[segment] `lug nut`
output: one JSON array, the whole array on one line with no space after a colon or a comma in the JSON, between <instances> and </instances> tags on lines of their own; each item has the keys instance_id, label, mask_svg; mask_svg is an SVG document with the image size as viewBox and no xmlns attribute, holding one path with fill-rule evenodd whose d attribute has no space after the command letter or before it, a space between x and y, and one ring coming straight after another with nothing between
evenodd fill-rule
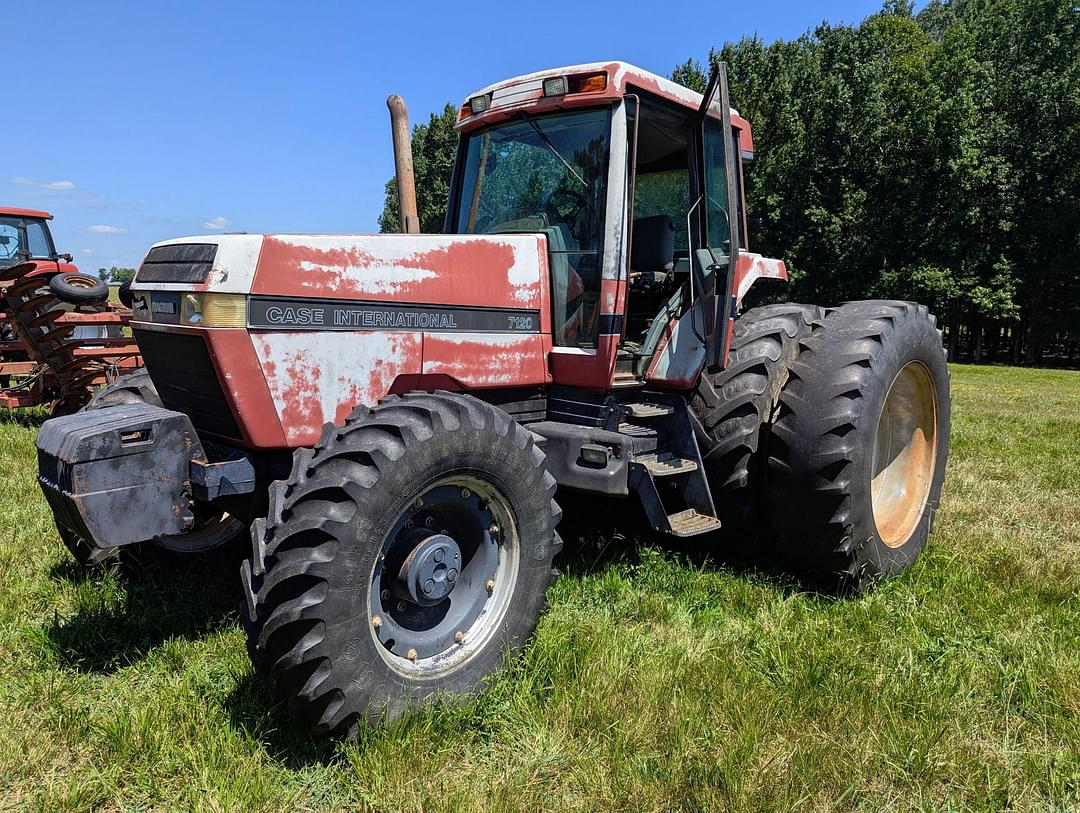
<instances>
[{"instance_id":1,"label":"lug nut","mask_svg":"<svg viewBox=\"0 0 1080 813\"><path fill-rule=\"evenodd\" d=\"M381 627L382 623L382 620L380 616L376 615L372 619L371 621L373 628L377 629Z\"/></svg>"},{"instance_id":2,"label":"lug nut","mask_svg":"<svg viewBox=\"0 0 1080 813\"><path fill-rule=\"evenodd\" d=\"M464 636L464 631L459 630L454 633L454 642L459 644L463 642Z\"/></svg>"},{"instance_id":3,"label":"lug nut","mask_svg":"<svg viewBox=\"0 0 1080 813\"><path fill-rule=\"evenodd\" d=\"M485 587L488 593L493 592L495 585L495 580L489 579L486 583Z\"/></svg>"},{"instance_id":4,"label":"lug nut","mask_svg":"<svg viewBox=\"0 0 1080 813\"><path fill-rule=\"evenodd\" d=\"M461 497L464 499L469 499L471 496L471 491L465 487L461 492Z\"/></svg>"},{"instance_id":5,"label":"lug nut","mask_svg":"<svg viewBox=\"0 0 1080 813\"><path fill-rule=\"evenodd\" d=\"M435 562L440 563L442 562L445 556L445 549L439 547L434 553L433 557Z\"/></svg>"},{"instance_id":6,"label":"lug nut","mask_svg":"<svg viewBox=\"0 0 1080 813\"><path fill-rule=\"evenodd\" d=\"M434 518L430 516L425 519L425 526L429 528L433 527L434 523Z\"/></svg>"},{"instance_id":7,"label":"lug nut","mask_svg":"<svg viewBox=\"0 0 1080 813\"><path fill-rule=\"evenodd\" d=\"M406 654L407 659L411 661L415 661L417 657L417 652L415 648L410 648Z\"/></svg>"},{"instance_id":8,"label":"lug nut","mask_svg":"<svg viewBox=\"0 0 1080 813\"><path fill-rule=\"evenodd\" d=\"M388 602L392 597L391 591L385 589L380 592L381 600L384 602Z\"/></svg>"},{"instance_id":9,"label":"lug nut","mask_svg":"<svg viewBox=\"0 0 1080 813\"><path fill-rule=\"evenodd\" d=\"M491 535L497 535L500 533L500 529L497 524L493 523L488 530Z\"/></svg>"},{"instance_id":10,"label":"lug nut","mask_svg":"<svg viewBox=\"0 0 1080 813\"><path fill-rule=\"evenodd\" d=\"M423 507L424 503L422 498L417 498L413 504L414 509L419 509Z\"/></svg>"},{"instance_id":11,"label":"lug nut","mask_svg":"<svg viewBox=\"0 0 1080 813\"><path fill-rule=\"evenodd\" d=\"M397 611L400 612L404 612L406 608L405 602L400 600L397 604Z\"/></svg>"},{"instance_id":12,"label":"lug nut","mask_svg":"<svg viewBox=\"0 0 1080 813\"><path fill-rule=\"evenodd\" d=\"M451 568L447 572L446 577L447 581L453 583L456 579L458 574L456 569Z\"/></svg>"},{"instance_id":13,"label":"lug nut","mask_svg":"<svg viewBox=\"0 0 1080 813\"><path fill-rule=\"evenodd\" d=\"M435 584L434 580L428 579L424 585L424 590L425 594L430 594L434 590Z\"/></svg>"}]
</instances>

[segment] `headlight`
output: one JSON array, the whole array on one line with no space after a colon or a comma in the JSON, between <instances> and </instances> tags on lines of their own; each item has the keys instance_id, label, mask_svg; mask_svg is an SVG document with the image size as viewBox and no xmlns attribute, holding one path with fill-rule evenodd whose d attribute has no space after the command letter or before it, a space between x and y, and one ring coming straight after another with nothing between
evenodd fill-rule
<instances>
[{"instance_id":1,"label":"headlight","mask_svg":"<svg viewBox=\"0 0 1080 813\"><path fill-rule=\"evenodd\" d=\"M247 323L246 297L242 295L213 293L184 294L182 301L181 323L210 327L245 327Z\"/></svg>"},{"instance_id":2,"label":"headlight","mask_svg":"<svg viewBox=\"0 0 1080 813\"><path fill-rule=\"evenodd\" d=\"M177 325L189 325L203 327L247 327L246 297L241 294L199 293L185 293L158 291L133 291L132 320Z\"/></svg>"}]
</instances>

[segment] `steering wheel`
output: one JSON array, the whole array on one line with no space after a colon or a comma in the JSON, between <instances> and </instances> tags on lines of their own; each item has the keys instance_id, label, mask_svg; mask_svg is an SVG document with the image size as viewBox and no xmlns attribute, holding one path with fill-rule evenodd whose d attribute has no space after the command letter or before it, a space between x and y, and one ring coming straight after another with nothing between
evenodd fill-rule
<instances>
[{"instance_id":1,"label":"steering wheel","mask_svg":"<svg viewBox=\"0 0 1080 813\"><path fill-rule=\"evenodd\" d=\"M579 244L582 242L578 227L584 226L591 232L596 217L594 207L584 196L573 190L565 188L559 188L554 191L545 204L545 210L553 222L561 221L566 223L572 236ZM572 208L568 217L564 217L559 210L555 200L561 197L569 198L572 203Z\"/></svg>"}]
</instances>

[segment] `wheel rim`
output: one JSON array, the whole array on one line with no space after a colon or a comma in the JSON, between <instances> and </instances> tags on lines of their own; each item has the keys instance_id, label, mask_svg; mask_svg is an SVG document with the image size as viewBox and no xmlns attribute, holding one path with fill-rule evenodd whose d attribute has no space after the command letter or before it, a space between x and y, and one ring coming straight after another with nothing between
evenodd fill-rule
<instances>
[{"instance_id":1,"label":"wheel rim","mask_svg":"<svg viewBox=\"0 0 1080 813\"><path fill-rule=\"evenodd\" d=\"M63 280L72 287L87 290L94 289L100 283L99 279L91 277L73 274L70 274Z\"/></svg>"},{"instance_id":2,"label":"wheel rim","mask_svg":"<svg viewBox=\"0 0 1080 813\"><path fill-rule=\"evenodd\" d=\"M914 361L904 366L897 375L889 389L878 420L873 449L871 490L874 519L881 541L890 548L900 547L911 537L925 511L935 470L937 450L937 413L933 379L927 367L920 362Z\"/></svg>"},{"instance_id":3,"label":"wheel rim","mask_svg":"<svg viewBox=\"0 0 1080 813\"><path fill-rule=\"evenodd\" d=\"M520 541L515 517L506 499L492 484L470 475L451 475L430 485L395 521L371 573L369 594L369 614L366 622L384 660L397 672L410 676L439 674L458 667L486 648L502 624L516 584L520 561Z\"/></svg>"},{"instance_id":4,"label":"wheel rim","mask_svg":"<svg viewBox=\"0 0 1080 813\"><path fill-rule=\"evenodd\" d=\"M204 516L197 515L195 528L186 533L155 537L154 542L163 549L180 554L198 554L213 550L221 546L239 534L243 529L243 524L226 512L211 512Z\"/></svg>"}]
</instances>

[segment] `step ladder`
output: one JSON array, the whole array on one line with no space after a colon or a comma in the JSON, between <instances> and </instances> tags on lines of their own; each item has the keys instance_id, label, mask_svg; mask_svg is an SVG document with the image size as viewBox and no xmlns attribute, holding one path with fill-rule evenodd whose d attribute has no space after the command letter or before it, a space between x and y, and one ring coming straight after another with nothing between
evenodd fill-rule
<instances>
[{"instance_id":1,"label":"step ladder","mask_svg":"<svg viewBox=\"0 0 1080 813\"><path fill-rule=\"evenodd\" d=\"M635 453L630 462L630 486L639 496L650 524L655 530L678 537L690 537L718 530L720 526L704 470L685 399L676 395L660 393L642 393L638 401L625 404L619 431L634 438Z\"/></svg>"}]
</instances>

